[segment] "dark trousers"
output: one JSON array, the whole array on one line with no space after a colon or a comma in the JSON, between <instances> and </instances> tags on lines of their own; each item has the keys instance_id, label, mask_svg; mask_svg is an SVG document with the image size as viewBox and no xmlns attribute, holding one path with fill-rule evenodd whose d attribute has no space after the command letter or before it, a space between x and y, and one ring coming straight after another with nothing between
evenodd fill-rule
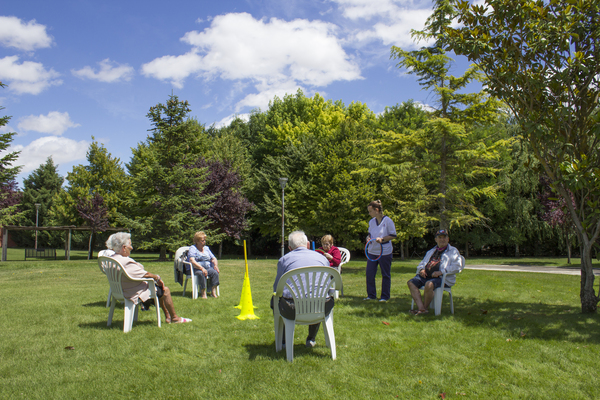
<instances>
[{"instance_id":1,"label":"dark trousers","mask_svg":"<svg viewBox=\"0 0 600 400\"><path fill-rule=\"evenodd\" d=\"M392 254L388 255L382 255L379 260L375 261L367 260L366 273L367 296L374 299L377 298L377 292L375 283L375 279L377 272L377 266L379 265L381 270L382 278L381 299L390 300L391 284L391 272Z\"/></svg>"},{"instance_id":2,"label":"dark trousers","mask_svg":"<svg viewBox=\"0 0 600 400\"><path fill-rule=\"evenodd\" d=\"M282 316L287 319L294 320L295 318L295 307L294 300L281 297L279 301L279 311ZM307 338L314 341L319 330L320 323L316 323L318 324L309 325L308 334ZM330 297L326 299L325 308L325 316L329 315L334 306L334 297ZM272 297L270 304L271 308L274 309L273 306L274 297ZM285 344L285 329L284 327L283 339Z\"/></svg>"}]
</instances>

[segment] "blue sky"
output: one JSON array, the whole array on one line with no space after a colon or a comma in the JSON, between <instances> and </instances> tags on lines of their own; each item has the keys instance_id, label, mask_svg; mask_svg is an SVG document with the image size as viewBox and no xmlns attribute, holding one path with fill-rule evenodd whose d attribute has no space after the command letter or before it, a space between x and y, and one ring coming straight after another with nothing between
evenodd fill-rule
<instances>
[{"instance_id":1,"label":"blue sky","mask_svg":"<svg viewBox=\"0 0 600 400\"><path fill-rule=\"evenodd\" d=\"M166 101L171 92L190 103L193 117L207 126L225 124L235 115L244 115L255 109L267 110L270 100L301 89L309 96L319 93L326 99L365 103L373 112L380 113L386 107L411 99L428 105L432 100L431 95L419 87L415 77L399 70L389 57L392 44L410 50L419 47L410 36L411 29L421 29L431 11L432 1L378 0L194 0L155 1L21 0L5 1L0 11L0 80L9 87L0 90L1 115L13 116L4 131L17 132L11 149L22 151L17 164L22 166L19 183L51 155L59 167L59 173L65 177L75 164L86 164L85 155L93 136L125 164L130 161L132 147L145 140L151 125L146 115L150 107ZM465 61L457 58L457 75L466 67Z\"/></svg>"}]
</instances>

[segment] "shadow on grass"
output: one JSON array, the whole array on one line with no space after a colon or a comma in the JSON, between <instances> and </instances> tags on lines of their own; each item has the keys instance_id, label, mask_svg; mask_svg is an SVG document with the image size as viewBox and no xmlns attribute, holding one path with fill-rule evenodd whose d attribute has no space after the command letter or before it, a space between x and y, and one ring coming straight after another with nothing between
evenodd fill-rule
<instances>
[{"instance_id":1,"label":"shadow on grass","mask_svg":"<svg viewBox=\"0 0 600 400\"><path fill-rule=\"evenodd\" d=\"M358 296L344 296L343 304L351 309L346 312L350 315L367 318L374 317L385 319L392 317L418 318L420 321L434 323L439 320L451 318L467 327L488 327L495 330L504 332L508 338L552 340L560 340L578 343L600 343L600 314L582 314L580 309L565 305L546 304L541 302L535 303L486 300L467 297L454 296L455 315L451 315L448 296L444 296L441 315L436 317L432 309L427 315L419 316L413 316L409 314L411 298L408 294L390 300L384 304L376 301L364 301Z\"/></svg>"},{"instance_id":2,"label":"shadow on grass","mask_svg":"<svg viewBox=\"0 0 600 400\"><path fill-rule=\"evenodd\" d=\"M246 344L245 347L249 355L249 360L253 361L259 358L268 358L274 360L281 359L286 361L286 350L282 349L279 353L275 351L275 342L268 345L264 344ZM316 347L312 349L306 348L305 343L295 343L294 348L294 358L308 356L322 358L331 358L331 354L329 348L326 347L323 338L322 344L324 352L320 350L318 342Z\"/></svg>"},{"instance_id":3,"label":"shadow on grass","mask_svg":"<svg viewBox=\"0 0 600 400\"><path fill-rule=\"evenodd\" d=\"M123 325L124 321L119 319L113 319L111 326L107 326L107 319L98 322L86 323L79 324L79 328L110 330L114 329L118 330L123 331ZM158 327L157 323L156 318L152 320L134 321L132 330L137 326L148 325L153 325ZM162 321L163 325L166 322ZM108 312L107 315L108 318Z\"/></svg>"},{"instance_id":4,"label":"shadow on grass","mask_svg":"<svg viewBox=\"0 0 600 400\"><path fill-rule=\"evenodd\" d=\"M416 262L414 266L410 266L396 265L392 264L391 271L393 276L396 274L412 274L416 273L416 268L418 264ZM358 267L354 266L350 266L342 265L342 277L344 274L361 275L365 274L366 263L365 266ZM380 278L380 272L378 269L378 278Z\"/></svg>"},{"instance_id":5,"label":"shadow on grass","mask_svg":"<svg viewBox=\"0 0 600 400\"><path fill-rule=\"evenodd\" d=\"M106 301L99 301L97 302L89 303L81 305L84 307L101 307L109 309L109 308L106 307Z\"/></svg>"}]
</instances>

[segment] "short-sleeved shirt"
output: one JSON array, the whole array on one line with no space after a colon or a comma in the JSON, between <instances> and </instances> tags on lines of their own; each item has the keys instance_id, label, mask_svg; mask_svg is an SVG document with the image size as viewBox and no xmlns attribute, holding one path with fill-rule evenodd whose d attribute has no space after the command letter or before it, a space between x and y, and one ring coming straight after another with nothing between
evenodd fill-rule
<instances>
[{"instance_id":1,"label":"short-sleeved shirt","mask_svg":"<svg viewBox=\"0 0 600 400\"><path fill-rule=\"evenodd\" d=\"M375 239L379 237L391 236L395 237L397 236L394 222L387 216L383 216L382 221L378 224L376 218L372 218L369 222L369 234L371 239ZM382 244L382 255L388 255L393 253L393 247L391 241L389 241ZM371 243L368 249L368 253L377 255L379 252L378 245Z\"/></svg>"},{"instance_id":2,"label":"short-sleeved shirt","mask_svg":"<svg viewBox=\"0 0 600 400\"><path fill-rule=\"evenodd\" d=\"M190 263L193 257L197 263L201 265L205 269L213 267L211 260L214 258L216 258L209 248L208 246L204 246L201 252L195 245L191 245L188 251L188 260Z\"/></svg>"}]
</instances>

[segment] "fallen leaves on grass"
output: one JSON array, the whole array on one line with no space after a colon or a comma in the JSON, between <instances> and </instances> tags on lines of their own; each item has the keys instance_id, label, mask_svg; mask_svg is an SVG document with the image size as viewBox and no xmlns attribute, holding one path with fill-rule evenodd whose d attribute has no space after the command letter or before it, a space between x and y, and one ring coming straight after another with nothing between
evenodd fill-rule
<instances>
[{"instance_id":1,"label":"fallen leaves on grass","mask_svg":"<svg viewBox=\"0 0 600 400\"><path fill-rule=\"evenodd\" d=\"M482 314L486 314L489 312L487 310L481 309Z\"/></svg>"},{"instance_id":2,"label":"fallen leaves on grass","mask_svg":"<svg viewBox=\"0 0 600 400\"><path fill-rule=\"evenodd\" d=\"M383 324L387 326L391 325L388 323L390 322L382 321Z\"/></svg>"},{"instance_id":3,"label":"fallen leaves on grass","mask_svg":"<svg viewBox=\"0 0 600 400\"><path fill-rule=\"evenodd\" d=\"M446 394L447 393L443 392L439 394L439 397L442 399L446 399Z\"/></svg>"},{"instance_id":4,"label":"fallen leaves on grass","mask_svg":"<svg viewBox=\"0 0 600 400\"><path fill-rule=\"evenodd\" d=\"M511 342L513 340L509 338L510 339L506 339L507 342Z\"/></svg>"},{"instance_id":5,"label":"fallen leaves on grass","mask_svg":"<svg viewBox=\"0 0 600 400\"><path fill-rule=\"evenodd\" d=\"M522 332L521 330L520 335L522 337L526 336L526 334L523 330Z\"/></svg>"},{"instance_id":6,"label":"fallen leaves on grass","mask_svg":"<svg viewBox=\"0 0 600 400\"><path fill-rule=\"evenodd\" d=\"M72 346L67 346L66 345L65 350L74 350L74 347Z\"/></svg>"}]
</instances>

